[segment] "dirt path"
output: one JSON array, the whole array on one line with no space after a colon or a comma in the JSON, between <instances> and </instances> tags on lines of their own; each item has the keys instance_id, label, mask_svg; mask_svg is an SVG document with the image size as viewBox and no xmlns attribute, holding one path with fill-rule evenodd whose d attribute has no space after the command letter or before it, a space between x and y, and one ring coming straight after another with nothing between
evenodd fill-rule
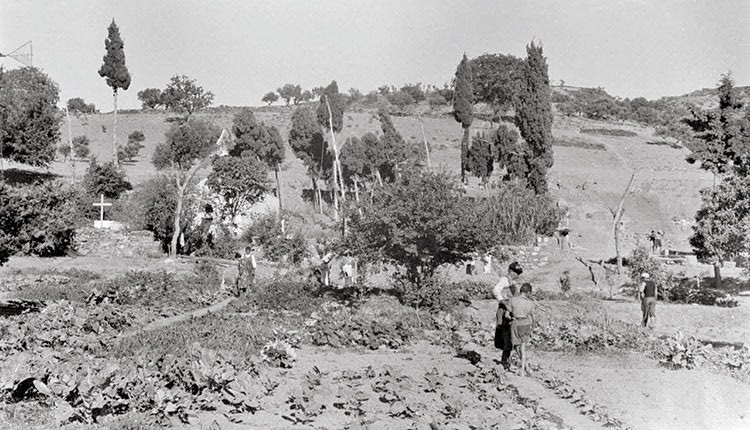
<instances>
[{"instance_id":1,"label":"dirt path","mask_svg":"<svg viewBox=\"0 0 750 430\"><path fill-rule=\"evenodd\" d=\"M128 338L140 333L151 331L167 327L174 324L194 318L198 318L210 313L214 313L219 311L226 307L230 303L235 300L234 296L220 301L210 306L203 308L161 319L152 322L140 328L122 333L118 338L121 339Z\"/></svg>"}]
</instances>

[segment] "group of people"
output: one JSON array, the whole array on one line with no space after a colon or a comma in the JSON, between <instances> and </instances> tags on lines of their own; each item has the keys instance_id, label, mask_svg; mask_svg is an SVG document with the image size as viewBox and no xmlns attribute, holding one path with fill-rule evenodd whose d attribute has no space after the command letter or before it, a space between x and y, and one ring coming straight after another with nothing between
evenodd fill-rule
<instances>
[{"instance_id":1,"label":"group of people","mask_svg":"<svg viewBox=\"0 0 750 430\"><path fill-rule=\"evenodd\" d=\"M533 326L536 322L533 315L535 306L528 296L532 293L532 286L528 283L523 283L518 287L519 278L524 270L518 262L514 262L508 266L507 276L503 276L493 289L493 295L499 302L496 314L496 325L494 339L495 348L502 349L501 364L506 370L510 370L510 360L513 350L519 355L520 367L520 373L523 377L530 369L526 350L527 345L530 340Z\"/></svg>"}]
</instances>

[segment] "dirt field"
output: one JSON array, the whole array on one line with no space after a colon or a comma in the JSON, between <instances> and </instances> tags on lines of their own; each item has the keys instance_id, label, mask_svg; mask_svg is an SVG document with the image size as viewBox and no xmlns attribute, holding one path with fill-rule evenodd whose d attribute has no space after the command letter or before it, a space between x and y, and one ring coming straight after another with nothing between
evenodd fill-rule
<instances>
[{"instance_id":1,"label":"dirt field","mask_svg":"<svg viewBox=\"0 0 750 430\"><path fill-rule=\"evenodd\" d=\"M495 301L480 299L464 310L469 320L457 333L464 348L481 353L481 360L476 366L457 356L455 350L438 342L421 340L394 350L384 349L373 351L301 345L296 349L297 361L291 369L260 368L261 377L280 382L260 403L261 410L253 414L233 414L231 422L226 415L200 411L187 426L173 419L175 428L208 429L368 428L373 429L555 428L710 429L749 429L750 398L745 395L750 388L747 381L705 369L671 370L661 366L651 352L613 348L591 351L549 351L537 345L531 351L535 372L526 379L504 372L497 362L500 353L491 346ZM658 330L643 333L653 341L679 331L710 340L747 343L750 339L747 323L750 301L743 298L739 308L727 309L716 307L658 304ZM75 259L42 260L16 257L0 271L0 276L22 276L75 267L114 277L131 269L168 270L178 274L190 272L189 263L160 260L124 260L117 263L105 259L87 257ZM586 315L638 332L639 307L635 302L594 300L581 302L540 301L541 325L571 321ZM0 428L16 428L24 419L40 425L27 428L47 428L55 414L44 419L36 412L25 410L22 403L4 406ZM363 415L343 413L356 406L333 407L349 389L362 391L367 399L356 405ZM399 381L394 393L400 399L390 405L379 399L395 379ZM559 260L552 267L528 276L551 277L565 261ZM313 380L313 403L302 398L299 390ZM171 324L180 324L173 316L161 322L153 322L157 331ZM102 420L100 426L122 428L122 420ZM269 276L273 269L261 263L261 272ZM590 286L574 285L574 290L589 291ZM479 279L489 282L494 275L482 275ZM66 428L97 428L92 426L70 425ZM430 384L440 384L434 393Z\"/></svg>"}]
</instances>

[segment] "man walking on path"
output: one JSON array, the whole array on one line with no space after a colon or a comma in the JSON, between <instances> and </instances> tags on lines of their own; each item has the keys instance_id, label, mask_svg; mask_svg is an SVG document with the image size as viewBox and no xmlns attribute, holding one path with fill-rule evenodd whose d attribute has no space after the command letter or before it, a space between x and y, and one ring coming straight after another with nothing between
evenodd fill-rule
<instances>
[{"instance_id":1,"label":"man walking on path","mask_svg":"<svg viewBox=\"0 0 750 430\"><path fill-rule=\"evenodd\" d=\"M639 298L641 302L642 316L642 323L643 327L649 327L649 323L651 323L651 328L655 328L656 301L657 295L657 287L654 281L650 279L650 274L645 272L641 274L642 281L639 288Z\"/></svg>"},{"instance_id":2,"label":"man walking on path","mask_svg":"<svg viewBox=\"0 0 750 430\"><path fill-rule=\"evenodd\" d=\"M251 289L254 283L255 273L257 267L257 263L251 245L244 248L244 254L239 258L238 265L238 276L236 282L236 288L235 295L238 297L245 294L249 289Z\"/></svg>"}]
</instances>

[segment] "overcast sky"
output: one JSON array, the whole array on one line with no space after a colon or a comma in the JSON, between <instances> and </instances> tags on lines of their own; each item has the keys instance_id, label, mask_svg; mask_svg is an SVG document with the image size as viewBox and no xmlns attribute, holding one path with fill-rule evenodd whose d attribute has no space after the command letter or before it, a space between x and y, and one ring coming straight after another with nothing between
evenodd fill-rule
<instances>
[{"instance_id":1,"label":"overcast sky","mask_svg":"<svg viewBox=\"0 0 750 430\"><path fill-rule=\"evenodd\" d=\"M507 53L525 57L525 45L534 39L543 43L552 81L574 85L600 87L620 97L679 95L696 89L714 86L722 74L731 69L738 85L750 85L750 0L560 1L419 1L413 0L269 1L150 1L30 1L0 0L0 52L6 53L28 40L33 40L34 62L61 86L61 100L79 96L105 110L111 103L111 92L97 73L104 54L104 41L110 21L115 18L125 42L126 61L132 77L131 87L118 98L119 107L139 108L136 92L147 87L163 88L171 75L186 74L216 94L215 105L259 105L263 94L286 83L298 83L307 89L336 79L342 92L353 86L365 92L384 84L415 82L441 84L450 81L462 54ZM7 67L18 66L8 58L0 60Z\"/></svg>"}]
</instances>

